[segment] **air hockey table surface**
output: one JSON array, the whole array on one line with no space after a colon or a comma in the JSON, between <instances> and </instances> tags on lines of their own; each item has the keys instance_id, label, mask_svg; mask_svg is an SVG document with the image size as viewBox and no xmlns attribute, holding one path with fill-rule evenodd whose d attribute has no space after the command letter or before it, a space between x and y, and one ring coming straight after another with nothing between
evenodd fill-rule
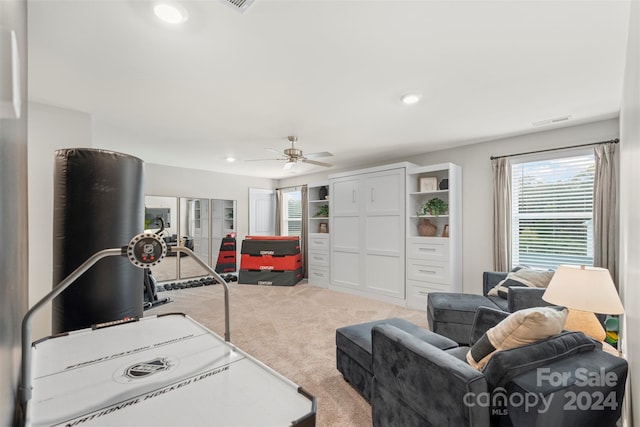
<instances>
[{"instance_id":1,"label":"air hockey table surface","mask_svg":"<svg viewBox=\"0 0 640 427\"><path fill-rule=\"evenodd\" d=\"M316 399L303 389L184 314L158 315L133 321L86 329L42 340L33 344L33 395L27 406L26 425L33 426L222 426L315 426Z\"/></svg>"}]
</instances>

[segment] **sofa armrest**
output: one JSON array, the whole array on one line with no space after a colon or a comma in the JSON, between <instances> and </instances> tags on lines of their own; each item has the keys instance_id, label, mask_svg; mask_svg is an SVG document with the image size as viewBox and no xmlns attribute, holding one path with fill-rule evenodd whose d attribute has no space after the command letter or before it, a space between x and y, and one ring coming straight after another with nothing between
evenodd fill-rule
<instances>
[{"instance_id":1,"label":"sofa armrest","mask_svg":"<svg viewBox=\"0 0 640 427\"><path fill-rule=\"evenodd\" d=\"M450 354L399 329L387 324L383 324L374 327L372 331L372 360L374 380L372 403L374 419L388 419L395 413L396 420L409 418L404 413L410 413L428 425L458 425L489 426L489 408L478 405L465 405L465 397L471 393L476 396L480 393L486 393L488 389L484 375ZM381 412L376 405L376 396L386 396L380 406L386 409Z\"/></svg>"},{"instance_id":2,"label":"sofa armrest","mask_svg":"<svg viewBox=\"0 0 640 427\"><path fill-rule=\"evenodd\" d=\"M507 411L514 426L533 426L560 425L570 427L616 427L622 411L628 367L626 360L596 349L558 360L517 376L505 386L507 395L517 395L526 397L540 396L535 403L531 398L528 405L508 405Z\"/></svg>"},{"instance_id":3,"label":"sofa armrest","mask_svg":"<svg viewBox=\"0 0 640 427\"><path fill-rule=\"evenodd\" d=\"M535 307L543 307L553 305L541 299L546 289L544 288L537 288L522 286L509 287L507 302L508 300L508 311L513 312L524 309Z\"/></svg>"},{"instance_id":4,"label":"sofa armrest","mask_svg":"<svg viewBox=\"0 0 640 427\"><path fill-rule=\"evenodd\" d=\"M571 332L567 331L537 342L518 347L495 352L483 369L483 373L490 388L503 387L513 379L525 373L546 367L555 362L570 358L574 361L575 367L579 366L580 354L595 351L601 351L601 345L581 332Z\"/></svg>"},{"instance_id":5,"label":"sofa armrest","mask_svg":"<svg viewBox=\"0 0 640 427\"><path fill-rule=\"evenodd\" d=\"M500 282L506 278L508 274L507 272L483 272L483 296L487 296L488 292Z\"/></svg>"}]
</instances>

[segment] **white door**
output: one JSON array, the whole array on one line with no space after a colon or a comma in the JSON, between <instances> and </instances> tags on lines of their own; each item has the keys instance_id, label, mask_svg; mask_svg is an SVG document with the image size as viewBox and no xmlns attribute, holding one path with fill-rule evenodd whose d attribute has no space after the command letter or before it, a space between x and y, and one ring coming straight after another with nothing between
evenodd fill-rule
<instances>
[{"instance_id":1,"label":"white door","mask_svg":"<svg viewBox=\"0 0 640 427\"><path fill-rule=\"evenodd\" d=\"M249 188L249 235L260 236L271 236L275 235L275 191L272 189L263 189Z\"/></svg>"}]
</instances>

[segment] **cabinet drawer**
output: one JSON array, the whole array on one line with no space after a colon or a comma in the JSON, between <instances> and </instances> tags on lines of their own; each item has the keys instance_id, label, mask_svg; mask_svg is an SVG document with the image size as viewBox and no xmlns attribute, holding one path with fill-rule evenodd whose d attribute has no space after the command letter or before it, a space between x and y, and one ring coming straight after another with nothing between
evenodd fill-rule
<instances>
[{"instance_id":1,"label":"cabinet drawer","mask_svg":"<svg viewBox=\"0 0 640 427\"><path fill-rule=\"evenodd\" d=\"M323 250L329 250L329 234L309 234L308 241L309 249L312 250L316 249Z\"/></svg>"},{"instance_id":2,"label":"cabinet drawer","mask_svg":"<svg viewBox=\"0 0 640 427\"><path fill-rule=\"evenodd\" d=\"M424 260L408 260L407 277L409 279L428 282L447 284L449 283L449 263L445 262Z\"/></svg>"},{"instance_id":3,"label":"cabinet drawer","mask_svg":"<svg viewBox=\"0 0 640 427\"><path fill-rule=\"evenodd\" d=\"M449 240L445 238L436 238L432 239L424 238L413 238L409 240L407 255L408 258L413 258L434 260L449 261Z\"/></svg>"},{"instance_id":4,"label":"cabinet drawer","mask_svg":"<svg viewBox=\"0 0 640 427\"><path fill-rule=\"evenodd\" d=\"M309 267L308 282L313 285L328 285L330 281L330 276L328 267L314 266L310 265Z\"/></svg>"},{"instance_id":5,"label":"cabinet drawer","mask_svg":"<svg viewBox=\"0 0 640 427\"><path fill-rule=\"evenodd\" d=\"M427 294L434 292L446 292L450 289L448 285L436 283L422 282L407 280L407 305L409 308L426 310L427 304Z\"/></svg>"},{"instance_id":6,"label":"cabinet drawer","mask_svg":"<svg viewBox=\"0 0 640 427\"><path fill-rule=\"evenodd\" d=\"M308 264L310 266L329 266L330 262L330 257L327 251L320 252L314 251L309 251Z\"/></svg>"}]
</instances>

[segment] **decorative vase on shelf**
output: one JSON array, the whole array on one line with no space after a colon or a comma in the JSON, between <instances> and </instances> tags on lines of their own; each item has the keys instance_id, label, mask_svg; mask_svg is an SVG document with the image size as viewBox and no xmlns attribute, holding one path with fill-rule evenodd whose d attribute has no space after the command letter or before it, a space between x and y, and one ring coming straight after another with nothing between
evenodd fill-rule
<instances>
[{"instance_id":1,"label":"decorative vase on shelf","mask_svg":"<svg viewBox=\"0 0 640 427\"><path fill-rule=\"evenodd\" d=\"M319 198L320 200L324 200L327 199L328 193L328 187L327 186L323 186L318 189Z\"/></svg>"},{"instance_id":2,"label":"decorative vase on shelf","mask_svg":"<svg viewBox=\"0 0 640 427\"><path fill-rule=\"evenodd\" d=\"M429 219L421 219L417 226L419 236L436 236L437 226L431 223Z\"/></svg>"}]
</instances>

